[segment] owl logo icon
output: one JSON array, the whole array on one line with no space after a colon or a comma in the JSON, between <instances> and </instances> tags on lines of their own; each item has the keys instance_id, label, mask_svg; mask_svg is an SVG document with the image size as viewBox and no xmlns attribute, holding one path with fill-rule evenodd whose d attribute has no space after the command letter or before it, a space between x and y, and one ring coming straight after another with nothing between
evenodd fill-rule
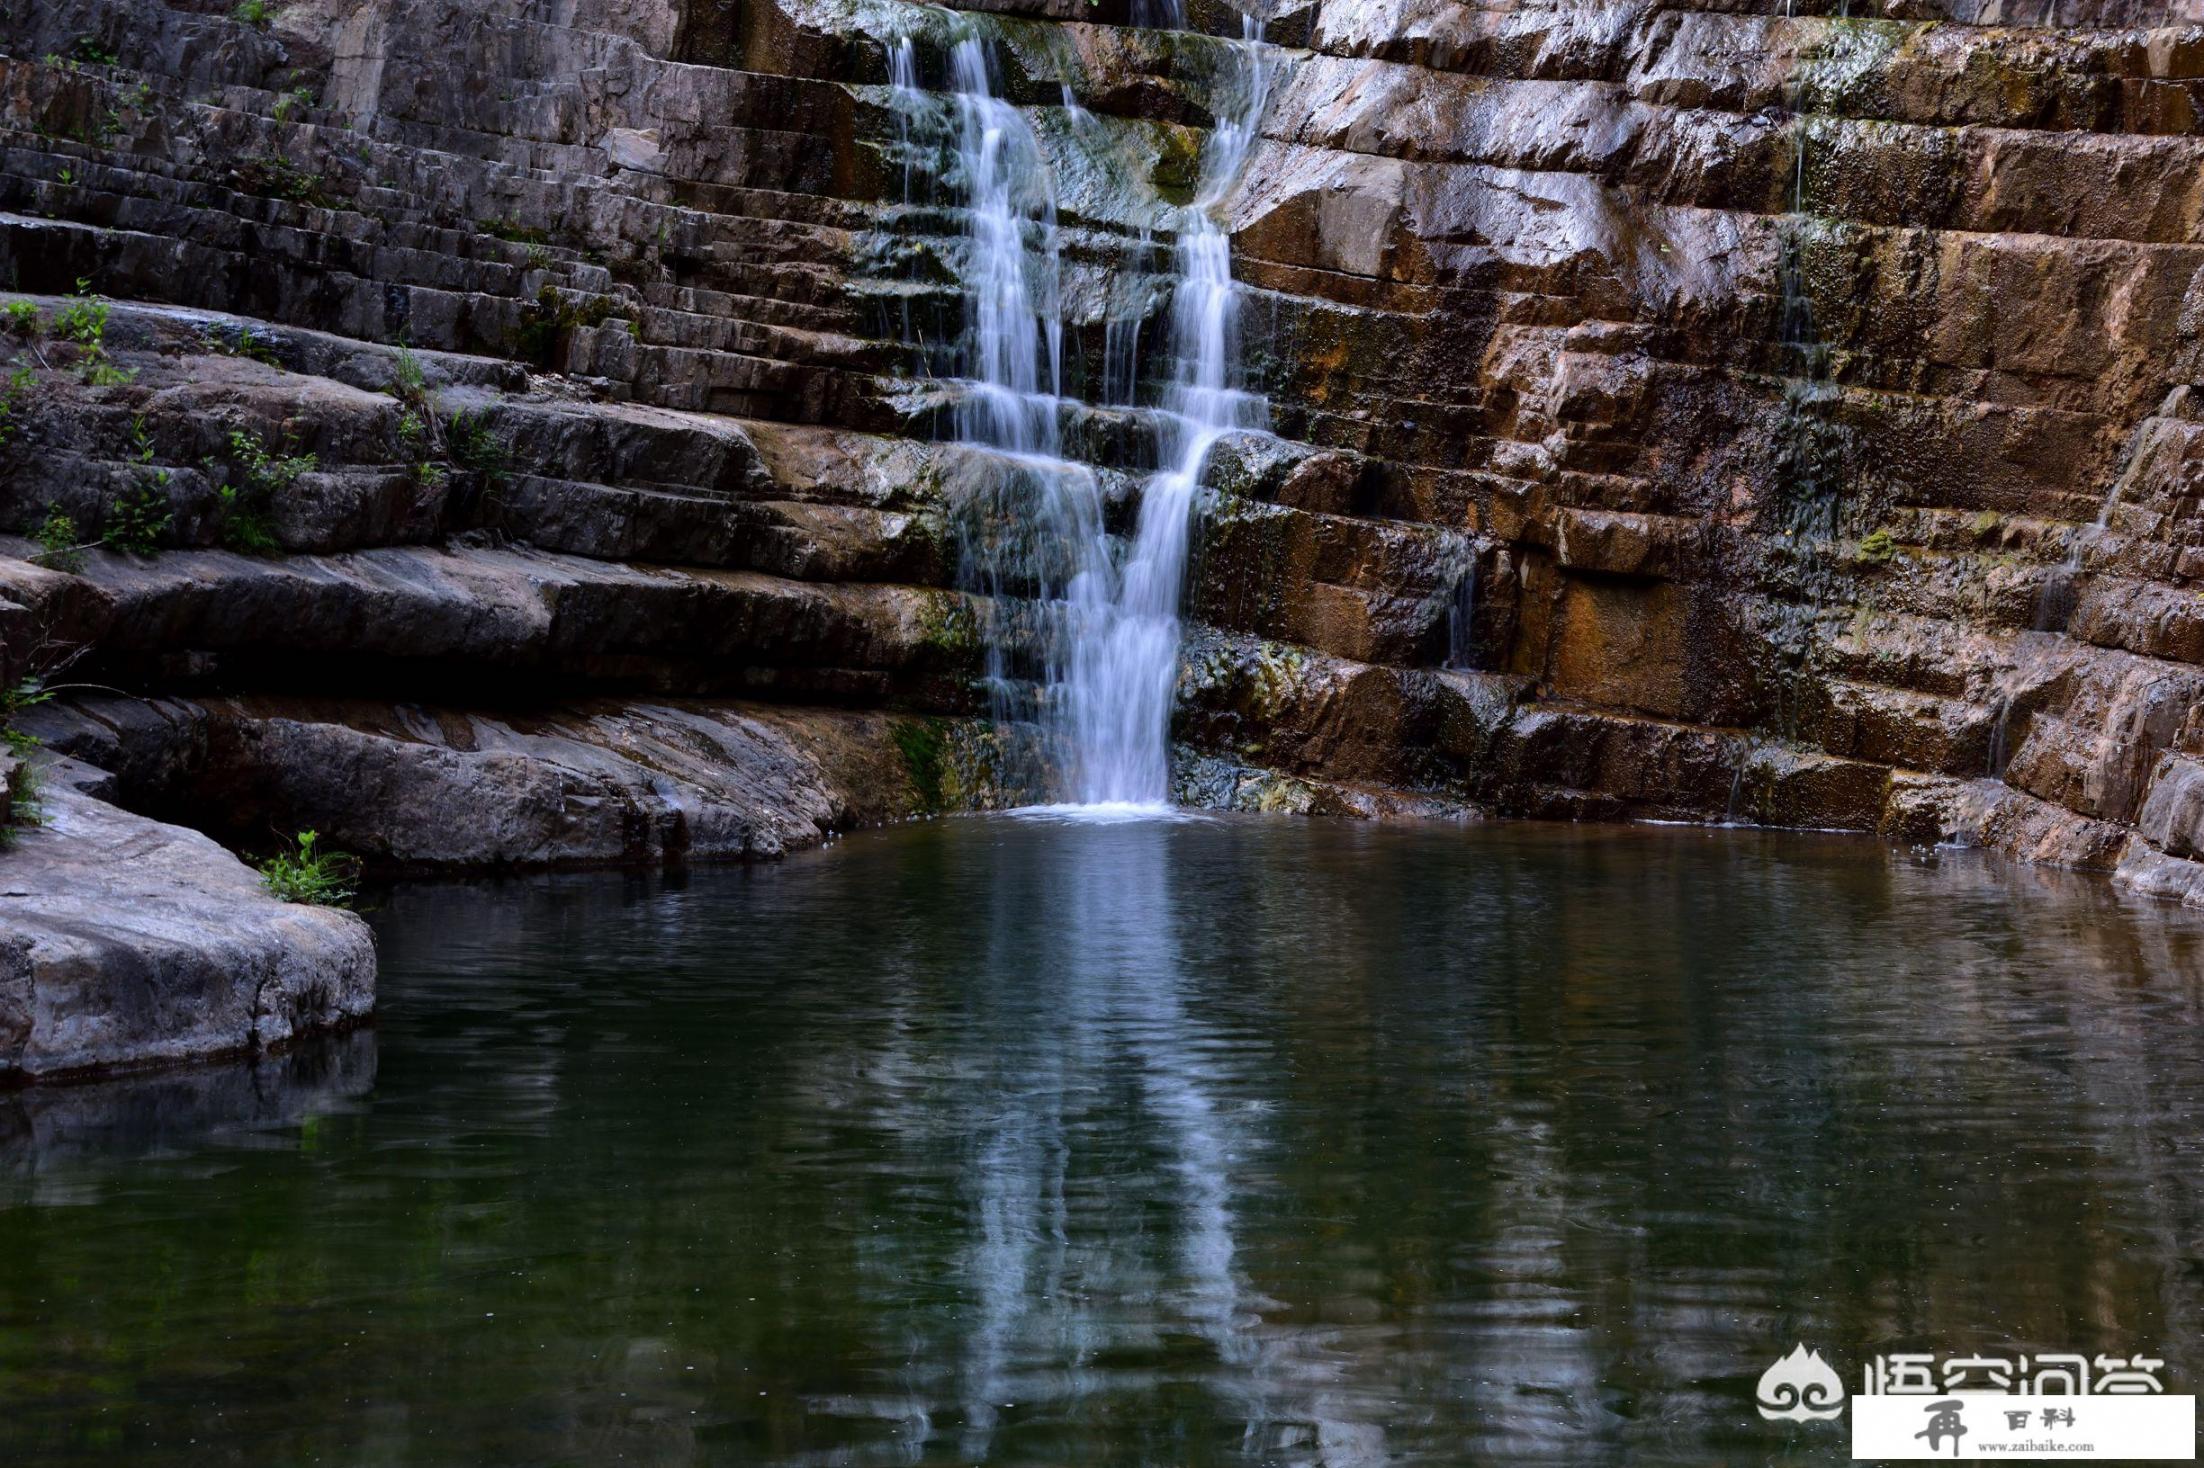
<instances>
[{"instance_id":1,"label":"owl logo icon","mask_svg":"<svg viewBox=\"0 0 2204 1468\"><path fill-rule=\"evenodd\" d=\"M1835 1419L1843 1412L1845 1403L1841 1379L1816 1350L1810 1352L1800 1342L1790 1354L1778 1360L1760 1376L1757 1388L1757 1407L1763 1419L1803 1421Z\"/></svg>"}]
</instances>

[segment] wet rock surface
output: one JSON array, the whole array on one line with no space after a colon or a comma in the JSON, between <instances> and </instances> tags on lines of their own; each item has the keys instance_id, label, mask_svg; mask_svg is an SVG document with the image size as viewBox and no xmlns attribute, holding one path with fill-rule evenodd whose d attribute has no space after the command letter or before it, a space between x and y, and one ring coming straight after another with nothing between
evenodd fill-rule
<instances>
[{"instance_id":1,"label":"wet rock surface","mask_svg":"<svg viewBox=\"0 0 2204 1468\"><path fill-rule=\"evenodd\" d=\"M100 784L100 772L56 761L46 771L40 827L20 833L0 863L0 1082L273 1050L297 1037L364 1018L374 1006L374 945L365 921L351 912L282 903L265 892L257 875L207 836L124 812L75 787Z\"/></svg>"}]
</instances>

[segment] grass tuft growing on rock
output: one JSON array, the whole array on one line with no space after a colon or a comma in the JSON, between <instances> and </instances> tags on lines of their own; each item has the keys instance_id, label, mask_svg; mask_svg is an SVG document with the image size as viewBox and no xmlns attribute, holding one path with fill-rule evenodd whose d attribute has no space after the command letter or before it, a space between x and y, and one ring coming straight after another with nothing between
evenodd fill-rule
<instances>
[{"instance_id":1,"label":"grass tuft growing on rock","mask_svg":"<svg viewBox=\"0 0 2204 1468\"><path fill-rule=\"evenodd\" d=\"M446 439L451 459L461 469L477 474L493 485L504 482L510 454L507 443L490 425L484 415L460 413L451 418L446 427Z\"/></svg>"},{"instance_id":2,"label":"grass tuft growing on rock","mask_svg":"<svg viewBox=\"0 0 2204 1468\"><path fill-rule=\"evenodd\" d=\"M257 863L265 887L274 896L285 902L336 907L349 906L356 895L360 865L359 858L320 847L318 833L310 829L299 832L286 849Z\"/></svg>"}]
</instances>

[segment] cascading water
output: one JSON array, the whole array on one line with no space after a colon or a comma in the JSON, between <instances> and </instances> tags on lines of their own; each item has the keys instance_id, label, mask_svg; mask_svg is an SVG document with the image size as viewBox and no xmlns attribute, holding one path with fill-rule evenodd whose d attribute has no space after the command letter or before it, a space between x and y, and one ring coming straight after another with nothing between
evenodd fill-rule
<instances>
[{"instance_id":1,"label":"cascading water","mask_svg":"<svg viewBox=\"0 0 2204 1468\"><path fill-rule=\"evenodd\" d=\"M915 45L907 35L890 47L890 66L904 165L905 203L912 203L913 166L922 166L964 203L965 230L958 266L963 311L950 437L968 451L967 479L977 487L963 515L967 583L998 612L987 630L988 682L998 723L1031 725L1041 717L1025 690L1062 681L1065 600L1111 571L1099 480L1092 469L1063 456L1062 261L1051 172L1026 114L996 96L987 44L970 30L950 42L946 116L919 83ZM1008 609L1034 608L1026 617Z\"/></svg>"},{"instance_id":2,"label":"cascading water","mask_svg":"<svg viewBox=\"0 0 2204 1468\"><path fill-rule=\"evenodd\" d=\"M953 416L954 439L991 462L968 511L966 559L973 586L999 608L1014 597L1036 609L1027 617L1001 612L987 639L998 721L1039 723L1052 749L1052 792L1088 808L1162 807L1169 792L1168 730L1177 674L1180 596L1187 563L1194 496L1211 451L1227 433L1267 429L1267 403L1238 386L1235 296L1227 237L1213 215L1242 172L1267 95L1268 71L1260 24L1251 18L1233 47L1196 199L1175 217L1177 280L1170 306L1171 383L1155 413L1158 470L1143 487L1132 543L1119 553L1104 530L1101 480L1093 468L1067 460L1061 443L1066 415L1079 409L1063 392L1062 268L1050 169L1028 118L995 94L985 43L969 30L952 44L949 73L954 123L939 140L966 208L962 376ZM905 190L909 202L914 119L928 115L908 41L892 46L890 62L906 159ZM1112 324L1102 375L1105 401L1131 404L1137 389L1138 324ZM1017 689L1035 681L1042 687L1038 710L1020 704Z\"/></svg>"},{"instance_id":3,"label":"cascading water","mask_svg":"<svg viewBox=\"0 0 2204 1468\"><path fill-rule=\"evenodd\" d=\"M1067 694L1075 729L1075 789L1083 805L1138 807L1164 804L1169 793L1168 730L1177 674L1180 600L1189 543L1193 498L1212 449L1228 432L1267 429L1267 403L1236 386L1237 336L1228 240L1212 214L1239 177L1267 96L1268 73L1259 21L1249 16L1235 59L1233 109L1221 114L1204 160L1201 190L1184 214L1177 245L1180 279L1171 305L1174 379L1160 417L1159 470L1144 486L1134 542L1117 578L1116 594L1104 604L1082 603Z\"/></svg>"}]
</instances>

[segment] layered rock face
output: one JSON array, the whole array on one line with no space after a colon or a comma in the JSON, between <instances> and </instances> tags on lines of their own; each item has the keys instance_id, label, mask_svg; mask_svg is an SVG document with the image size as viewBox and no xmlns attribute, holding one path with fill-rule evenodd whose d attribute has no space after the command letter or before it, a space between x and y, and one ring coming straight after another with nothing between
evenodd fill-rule
<instances>
[{"instance_id":1,"label":"layered rock face","mask_svg":"<svg viewBox=\"0 0 2204 1468\"><path fill-rule=\"evenodd\" d=\"M301 825L392 864L512 864L773 853L839 826L1018 794L994 754L982 635L1021 589L968 575L974 456L942 440L963 288L957 210L912 191L890 48L916 34L920 85L941 86L943 36L978 35L1051 159L1063 248L1069 431L1127 511L1147 465L1136 423L1167 366L1152 354L1115 390L1121 343L1163 338L1170 290L1152 241L1191 187L1231 11L1198 3L1167 32L1156 6L1010 2L954 16L891 3L617 0L289 4L261 24L223 5L64 0L0 18L0 266L49 323L13 348L33 368L13 410L0 527L31 533L61 513L81 535L164 515L151 556L110 548L6 567L9 675L65 644L100 691L52 706L30 727L111 774L117 800L243 844ZM1977 841L2204 901L2204 538L2200 540L2204 7L2125 0L1502 4L1340 0L1270 14L1272 92L1243 176L1226 201L1248 387L1268 396L1275 437L1227 439L1200 496L1176 719L1178 796L1238 808L1749 820ZM98 355L57 327L81 281L112 302Z\"/></svg>"}]
</instances>

